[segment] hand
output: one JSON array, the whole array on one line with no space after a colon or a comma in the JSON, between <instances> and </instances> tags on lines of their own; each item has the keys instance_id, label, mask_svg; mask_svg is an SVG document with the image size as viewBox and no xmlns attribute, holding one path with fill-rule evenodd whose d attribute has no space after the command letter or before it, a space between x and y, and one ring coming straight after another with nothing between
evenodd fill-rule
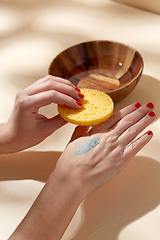
<instances>
[{"instance_id":1,"label":"hand","mask_svg":"<svg viewBox=\"0 0 160 240\"><path fill-rule=\"evenodd\" d=\"M73 108L77 109L81 107L79 102L83 99L83 95L79 93L77 88L68 81L63 79L51 76L46 76L33 84L27 88L18 93L16 97L12 113L7 123L1 125L0 140L0 153L4 153L15 152L22 150L35 145L42 141L56 130L65 124L67 122L61 118L60 115L54 116L53 118L49 119L42 115L38 113L39 109L49 104L54 103L67 106Z\"/></svg>"},{"instance_id":2,"label":"hand","mask_svg":"<svg viewBox=\"0 0 160 240\"><path fill-rule=\"evenodd\" d=\"M87 127L82 127L78 126L73 134L71 141L59 159L55 170L59 171L60 176L64 178L66 183L68 181L76 183L81 189L82 199L92 191L100 187L109 181L120 172L135 155L149 142L153 135L152 131L148 131L136 140L135 139L155 118L155 114L152 110L154 105L150 103L141 107L138 103L129 106L112 115L110 119L94 127L89 131L87 133ZM75 154L77 150L86 143L89 143L93 139L98 139L99 143L88 151L79 155ZM83 131L84 136L80 137Z\"/></svg>"},{"instance_id":3,"label":"hand","mask_svg":"<svg viewBox=\"0 0 160 240\"><path fill-rule=\"evenodd\" d=\"M55 169L50 176L46 184L30 210L22 222L9 239L51 239L60 240L76 211L79 205L89 193L108 182L122 170L133 156L149 142L153 135L152 131L148 131L135 141L134 141L138 134L142 132L155 118L155 114L151 111L154 106L150 103L141 107L138 103L129 106L112 115L110 119L94 127L88 131L88 127L82 127L78 126L75 131L70 142L62 154L58 161ZM88 145L91 140L95 140L93 145ZM87 144L87 147L83 144Z\"/></svg>"}]
</instances>

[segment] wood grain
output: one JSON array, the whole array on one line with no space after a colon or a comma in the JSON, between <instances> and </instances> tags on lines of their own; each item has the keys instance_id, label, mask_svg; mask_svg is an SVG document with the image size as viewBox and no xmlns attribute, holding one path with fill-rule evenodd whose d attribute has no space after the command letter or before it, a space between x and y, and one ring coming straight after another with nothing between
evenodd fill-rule
<instances>
[{"instance_id":1,"label":"wood grain","mask_svg":"<svg viewBox=\"0 0 160 240\"><path fill-rule=\"evenodd\" d=\"M115 103L117 103L127 97L130 93L135 87L140 79L143 69L144 64L143 59L139 52L134 49L133 48L121 43L109 41L90 41L92 42L87 42L76 45L69 48L60 53L59 55L54 58L49 67L49 74L67 79L71 81L75 86L82 88L87 88L96 89L104 92L110 95Z\"/></svg>"}]
</instances>

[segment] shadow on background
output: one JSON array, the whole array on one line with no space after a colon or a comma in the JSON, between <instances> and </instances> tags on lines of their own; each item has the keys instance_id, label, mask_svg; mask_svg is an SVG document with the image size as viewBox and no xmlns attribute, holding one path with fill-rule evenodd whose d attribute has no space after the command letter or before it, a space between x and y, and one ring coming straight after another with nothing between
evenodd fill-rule
<instances>
[{"instance_id":1,"label":"shadow on background","mask_svg":"<svg viewBox=\"0 0 160 240\"><path fill-rule=\"evenodd\" d=\"M56 3L59 1L57 0L53 0L55 1L49 0L44 1L42 0L34 0L30 1L24 0L25 1L17 0L1 0L1 4L3 4L7 5L7 4L14 7L16 6L21 7L37 7L43 5L41 6L46 6L47 4Z\"/></svg>"},{"instance_id":2,"label":"shadow on background","mask_svg":"<svg viewBox=\"0 0 160 240\"><path fill-rule=\"evenodd\" d=\"M118 240L118 235L127 225L140 218L154 209L160 204L160 164L153 159L140 156L135 156L125 169L113 179L104 186L90 194L84 201L81 206L82 212L82 216L80 220L81 222L76 228L74 222L71 222L70 227L74 233L72 240L97 240L95 239L104 240L108 239L111 240ZM20 152L20 153L4 155L0 155L0 181L13 180L18 180L31 179L43 182L46 182L49 176L54 169L57 161L61 154L61 152ZM66 239L64 234L64 239Z\"/></svg>"},{"instance_id":3,"label":"shadow on background","mask_svg":"<svg viewBox=\"0 0 160 240\"><path fill-rule=\"evenodd\" d=\"M51 174L55 167L57 161L61 154L61 152L31 152L25 151L27 152L23 152L12 154L1 155L0 158L0 181L13 180L21 180L30 179L39 181L44 182L46 182L50 174Z\"/></svg>"},{"instance_id":4,"label":"shadow on background","mask_svg":"<svg viewBox=\"0 0 160 240\"><path fill-rule=\"evenodd\" d=\"M128 225L134 221L140 218L154 209L159 205L160 201L160 164L156 161L150 158L136 156L121 173L103 187L90 194L82 204L83 214L82 221L79 227L75 231L75 237L72 238L72 240L107 240L105 239L114 240L119 240L118 236L121 231ZM71 223L71 228L73 227Z\"/></svg>"},{"instance_id":5,"label":"shadow on background","mask_svg":"<svg viewBox=\"0 0 160 240\"><path fill-rule=\"evenodd\" d=\"M140 102L141 104L145 104L149 102L155 103L154 104L155 108L154 109L157 118L160 118L160 99L159 95L160 91L160 81L157 79L143 74L139 82L135 88L131 93L131 94L127 96L124 100L119 103L115 105L115 111L116 111L132 103L136 102Z\"/></svg>"}]
</instances>

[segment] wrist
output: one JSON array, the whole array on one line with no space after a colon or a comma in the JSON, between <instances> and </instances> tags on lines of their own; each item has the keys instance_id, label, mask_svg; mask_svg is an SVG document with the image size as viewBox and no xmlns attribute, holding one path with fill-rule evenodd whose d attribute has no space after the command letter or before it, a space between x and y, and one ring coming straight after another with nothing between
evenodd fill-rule
<instances>
[{"instance_id":1,"label":"wrist","mask_svg":"<svg viewBox=\"0 0 160 240\"><path fill-rule=\"evenodd\" d=\"M52 225L52 229L54 237L55 240L57 239L61 239L79 206L84 199L82 193L82 189L79 183L74 179L66 177L61 174L58 169L55 169L50 176L43 190L44 191L40 197L42 201L40 205L42 206L41 210L43 209L45 212L47 208L48 210L47 219L44 219L47 224L47 220L49 225L50 222L57 223ZM53 209L53 212L50 210Z\"/></svg>"},{"instance_id":2,"label":"wrist","mask_svg":"<svg viewBox=\"0 0 160 240\"><path fill-rule=\"evenodd\" d=\"M16 144L15 138L14 138L11 130L9 126L8 127L6 123L1 123L0 126L0 154L4 154L13 153L18 151Z\"/></svg>"},{"instance_id":3,"label":"wrist","mask_svg":"<svg viewBox=\"0 0 160 240\"><path fill-rule=\"evenodd\" d=\"M80 204L84 199L85 198L83 190L83 187L80 182L77 178L75 179L69 171L67 174L63 174L63 172L56 167L50 176L47 182L48 186L52 187L52 184L54 189L55 189L55 185L57 185L57 189L61 189L64 195L63 197L66 198L73 203L75 203L75 206Z\"/></svg>"},{"instance_id":4,"label":"wrist","mask_svg":"<svg viewBox=\"0 0 160 240\"><path fill-rule=\"evenodd\" d=\"M0 154L10 153L9 152L9 145L10 145L8 141L8 144L6 140L5 127L5 123L1 123L0 126Z\"/></svg>"},{"instance_id":5,"label":"wrist","mask_svg":"<svg viewBox=\"0 0 160 240\"><path fill-rule=\"evenodd\" d=\"M17 240L22 238L27 240L32 239L40 239L38 240L51 239L57 240L61 239L68 226L74 215L78 207L81 202L81 196L78 191L76 184L73 184L67 180L66 182L58 170L54 170L32 207L22 222L18 227L10 238L11 240L16 238Z\"/></svg>"}]
</instances>

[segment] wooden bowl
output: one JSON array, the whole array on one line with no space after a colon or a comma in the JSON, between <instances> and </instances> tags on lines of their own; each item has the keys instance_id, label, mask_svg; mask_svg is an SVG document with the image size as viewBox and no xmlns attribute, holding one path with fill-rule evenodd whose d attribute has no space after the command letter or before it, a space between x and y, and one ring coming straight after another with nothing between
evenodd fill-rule
<instances>
[{"instance_id":1,"label":"wooden bowl","mask_svg":"<svg viewBox=\"0 0 160 240\"><path fill-rule=\"evenodd\" d=\"M131 92L135 87L140 79L144 66L142 57L139 52L131 47L121 43L109 41L92 41L88 42L85 42L71 47L65 50L55 57L51 63L49 67L49 74L52 75L67 79L79 88L85 88L96 89L104 92L108 94L113 99L114 103L118 103L131 93Z\"/></svg>"}]
</instances>

